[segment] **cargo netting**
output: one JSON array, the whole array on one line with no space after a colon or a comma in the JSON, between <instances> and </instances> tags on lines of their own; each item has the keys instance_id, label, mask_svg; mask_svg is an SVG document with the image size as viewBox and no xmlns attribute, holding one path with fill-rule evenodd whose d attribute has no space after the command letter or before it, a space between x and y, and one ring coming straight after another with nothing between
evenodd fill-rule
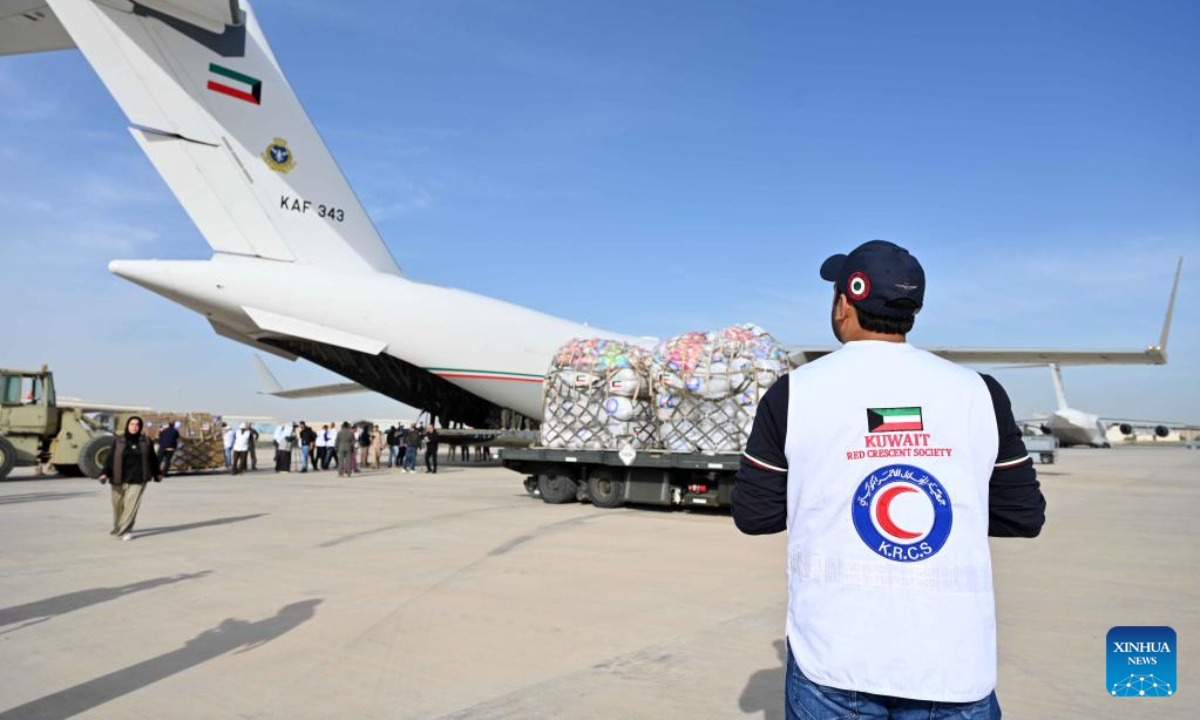
<instances>
[{"instance_id":1,"label":"cargo netting","mask_svg":"<svg viewBox=\"0 0 1200 720\"><path fill-rule=\"evenodd\" d=\"M791 368L786 351L768 332L751 323L715 331L687 333L664 340L649 351L636 345L605 339L573 340L559 350L552 363L545 386L542 446L558 448L579 449L661 448L677 452L739 452L745 447L758 405L767 389Z\"/></svg>"}]
</instances>

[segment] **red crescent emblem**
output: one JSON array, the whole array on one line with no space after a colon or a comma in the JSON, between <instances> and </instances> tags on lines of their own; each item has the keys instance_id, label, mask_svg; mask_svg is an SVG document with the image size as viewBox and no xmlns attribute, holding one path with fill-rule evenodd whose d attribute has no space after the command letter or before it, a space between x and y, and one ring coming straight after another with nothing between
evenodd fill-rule
<instances>
[{"instance_id":1,"label":"red crescent emblem","mask_svg":"<svg viewBox=\"0 0 1200 720\"><path fill-rule=\"evenodd\" d=\"M890 518L890 504L898 495L911 492L916 492L916 488L906 485L896 485L882 492L876 506L876 518L880 527L886 532L894 537L909 540L920 537L922 533L914 533L901 528Z\"/></svg>"}]
</instances>

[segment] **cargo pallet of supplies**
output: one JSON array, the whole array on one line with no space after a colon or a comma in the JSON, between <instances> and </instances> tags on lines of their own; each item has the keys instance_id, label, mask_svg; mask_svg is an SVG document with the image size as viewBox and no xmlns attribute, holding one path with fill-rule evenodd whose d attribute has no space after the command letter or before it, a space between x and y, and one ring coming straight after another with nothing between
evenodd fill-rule
<instances>
[{"instance_id":1,"label":"cargo pallet of supplies","mask_svg":"<svg viewBox=\"0 0 1200 720\"><path fill-rule=\"evenodd\" d=\"M758 326L746 324L711 332L686 333L649 346L601 338L571 340L557 352L546 375L543 399L543 421L539 441L534 447L505 449L500 456L504 466L527 475L525 486L528 493L550 504L587 500L600 507L613 508L627 503L716 507L729 506L735 477L759 402L770 386L792 367L784 348Z\"/></svg>"}]
</instances>

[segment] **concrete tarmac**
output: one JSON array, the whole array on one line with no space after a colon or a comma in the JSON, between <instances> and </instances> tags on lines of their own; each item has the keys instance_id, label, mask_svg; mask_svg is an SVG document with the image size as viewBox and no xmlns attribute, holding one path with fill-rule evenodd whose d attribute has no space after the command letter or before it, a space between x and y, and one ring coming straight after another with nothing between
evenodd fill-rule
<instances>
[{"instance_id":1,"label":"concrete tarmac","mask_svg":"<svg viewBox=\"0 0 1200 720\"><path fill-rule=\"evenodd\" d=\"M638 509L602 510L586 504L550 506L524 495L519 475L497 467L447 467L435 475L380 471L341 481L333 473L178 476L148 488L133 542L112 539L109 488L82 479L35 479L25 470L0 485L0 720L51 718L783 718L784 536L741 537L727 514ZM1009 718L1192 718L1200 685L1200 545L1194 520L1200 513L1200 450L1124 448L1062 451L1058 465L1040 467L1050 509L1046 530L1038 540L993 539L999 632L999 699ZM1105 635L1112 625L1170 625L1178 632L1178 693L1172 698L1112 698L1105 692Z\"/></svg>"}]
</instances>

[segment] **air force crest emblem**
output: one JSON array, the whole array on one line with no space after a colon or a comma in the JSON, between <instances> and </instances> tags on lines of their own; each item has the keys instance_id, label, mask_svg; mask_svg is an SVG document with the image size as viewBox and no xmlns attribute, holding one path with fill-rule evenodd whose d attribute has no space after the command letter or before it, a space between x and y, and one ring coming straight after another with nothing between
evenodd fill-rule
<instances>
[{"instance_id":1,"label":"air force crest emblem","mask_svg":"<svg viewBox=\"0 0 1200 720\"><path fill-rule=\"evenodd\" d=\"M294 168L296 164L294 156L288 145L287 141L281 138L274 138L273 142L267 147L262 156L268 167L277 172L284 173L288 173Z\"/></svg>"}]
</instances>

